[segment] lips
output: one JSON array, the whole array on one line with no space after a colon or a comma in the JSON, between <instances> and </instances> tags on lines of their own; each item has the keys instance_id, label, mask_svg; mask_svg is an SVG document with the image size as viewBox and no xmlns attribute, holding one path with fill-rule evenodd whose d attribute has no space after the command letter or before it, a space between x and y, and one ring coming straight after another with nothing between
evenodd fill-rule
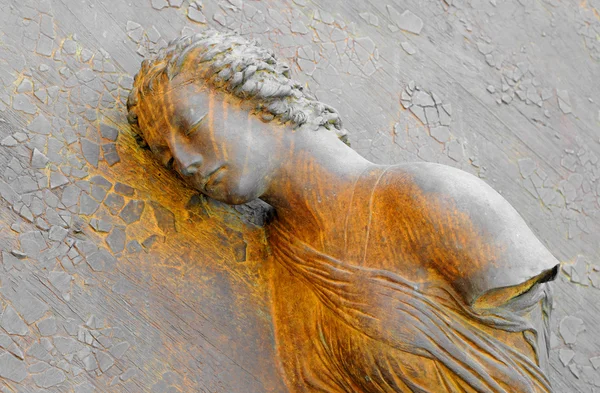
<instances>
[{"instance_id":1,"label":"lips","mask_svg":"<svg viewBox=\"0 0 600 393\"><path fill-rule=\"evenodd\" d=\"M212 186L213 185L218 182L224 173L225 169L225 166L220 166L213 170L205 177L202 185L202 189L206 190L207 188Z\"/></svg>"}]
</instances>

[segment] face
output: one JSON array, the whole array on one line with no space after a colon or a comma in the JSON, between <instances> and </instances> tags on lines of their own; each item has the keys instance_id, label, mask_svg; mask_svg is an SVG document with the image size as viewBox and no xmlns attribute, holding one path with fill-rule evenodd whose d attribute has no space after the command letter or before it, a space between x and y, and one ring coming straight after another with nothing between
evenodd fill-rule
<instances>
[{"instance_id":1,"label":"face","mask_svg":"<svg viewBox=\"0 0 600 393\"><path fill-rule=\"evenodd\" d=\"M198 83L181 83L175 78L170 84L161 83L155 94L144 98L141 103L140 127L149 146L162 164L177 171L188 184L214 199L230 204L239 204L248 202L261 196L267 189L278 166L277 157L278 148L282 131L278 125L263 122L256 116L251 114L240 100L227 94L207 88Z\"/></svg>"}]
</instances>

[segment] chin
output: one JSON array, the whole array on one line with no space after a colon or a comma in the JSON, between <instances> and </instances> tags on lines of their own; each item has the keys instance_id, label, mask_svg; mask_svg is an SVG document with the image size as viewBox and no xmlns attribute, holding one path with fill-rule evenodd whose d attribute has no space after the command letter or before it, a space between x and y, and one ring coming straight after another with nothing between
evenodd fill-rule
<instances>
[{"instance_id":1,"label":"chin","mask_svg":"<svg viewBox=\"0 0 600 393\"><path fill-rule=\"evenodd\" d=\"M238 205L247 203L260 197L263 193L260 185L252 179L241 179L241 181L232 181L226 178L223 181L205 190L206 195L221 202L232 205Z\"/></svg>"},{"instance_id":2,"label":"chin","mask_svg":"<svg viewBox=\"0 0 600 393\"><path fill-rule=\"evenodd\" d=\"M235 195L237 196L229 196L225 202L226 203L232 205L239 205L247 203L251 201L256 198L250 198L243 196L239 196Z\"/></svg>"},{"instance_id":3,"label":"chin","mask_svg":"<svg viewBox=\"0 0 600 393\"><path fill-rule=\"evenodd\" d=\"M230 198L231 202L228 203L237 205L247 203L252 201L260 197L260 192L253 188L249 190L243 189L239 189L234 192L230 193Z\"/></svg>"},{"instance_id":4,"label":"chin","mask_svg":"<svg viewBox=\"0 0 600 393\"><path fill-rule=\"evenodd\" d=\"M220 187L212 190L207 190L206 195L221 202L231 205L238 205L250 202L258 197L253 193L239 192L242 190L228 189Z\"/></svg>"}]
</instances>

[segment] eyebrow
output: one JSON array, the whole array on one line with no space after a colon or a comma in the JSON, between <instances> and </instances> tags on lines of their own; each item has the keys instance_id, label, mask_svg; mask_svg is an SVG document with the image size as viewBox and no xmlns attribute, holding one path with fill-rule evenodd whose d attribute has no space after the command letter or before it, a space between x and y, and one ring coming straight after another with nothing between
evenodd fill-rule
<instances>
[{"instance_id":1,"label":"eyebrow","mask_svg":"<svg viewBox=\"0 0 600 393\"><path fill-rule=\"evenodd\" d=\"M200 125L202 121L206 118L207 114L206 112L205 114L201 116L198 120L193 123L185 133L186 136L188 136L195 132L196 130Z\"/></svg>"}]
</instances>

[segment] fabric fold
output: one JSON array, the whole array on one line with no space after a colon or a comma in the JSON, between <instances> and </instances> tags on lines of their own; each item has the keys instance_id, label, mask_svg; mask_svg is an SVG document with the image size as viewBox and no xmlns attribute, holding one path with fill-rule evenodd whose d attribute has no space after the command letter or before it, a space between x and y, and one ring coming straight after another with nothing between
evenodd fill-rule
<instances>
[{"instance_id":1,"label":"fabric fold","mask_svg":"<svg viewBox=\"0 0 600 393\"><path fill-rule=\"evenodd\" d=\"M269 228L269 239L274 258L293 276L305 283L314 293L322 304L338 321L320 319L321 333L334 328L336 334L346 335L344 339L359 342L365 338L381 344L378 350L366 353L357 361L361 367L374 367L384 364L390 369L381 372L393 374L381 379L389 385L388 390L382 389L372 391L394 391L394 379L398 379L413 391L434 392L422 386L421 381L405 370L412 365L402 364L400 353L408 353L436 362L440 381L446 392L461 391L458 386L468 386L476 392L506 393L511 392L551 392L551 388L542 368L547 364L548 348L539 344L548 341L546 336L551 297L547 283L536 283L527 291L500 307L477 311L465 304L449 285L442 283L413 283L390 271L362 267L352 261L341 261L316 250L299 240L275 221ZM535 360L493 335L494 331L522 334L535 353ZM337 365L341 361L353 361L337 359L341 354L328 348L329 364ZM532 315L540 308L545 326L534 326ZM339 378L357 379L350 370ZM325 343L336 341L335 337L326 337ZM337 349L344 351L346 343ZM366 364L366 359L371 359L371 364ZM363 350L369 352L368 346Z\"/></svg>"}]
</instances>

